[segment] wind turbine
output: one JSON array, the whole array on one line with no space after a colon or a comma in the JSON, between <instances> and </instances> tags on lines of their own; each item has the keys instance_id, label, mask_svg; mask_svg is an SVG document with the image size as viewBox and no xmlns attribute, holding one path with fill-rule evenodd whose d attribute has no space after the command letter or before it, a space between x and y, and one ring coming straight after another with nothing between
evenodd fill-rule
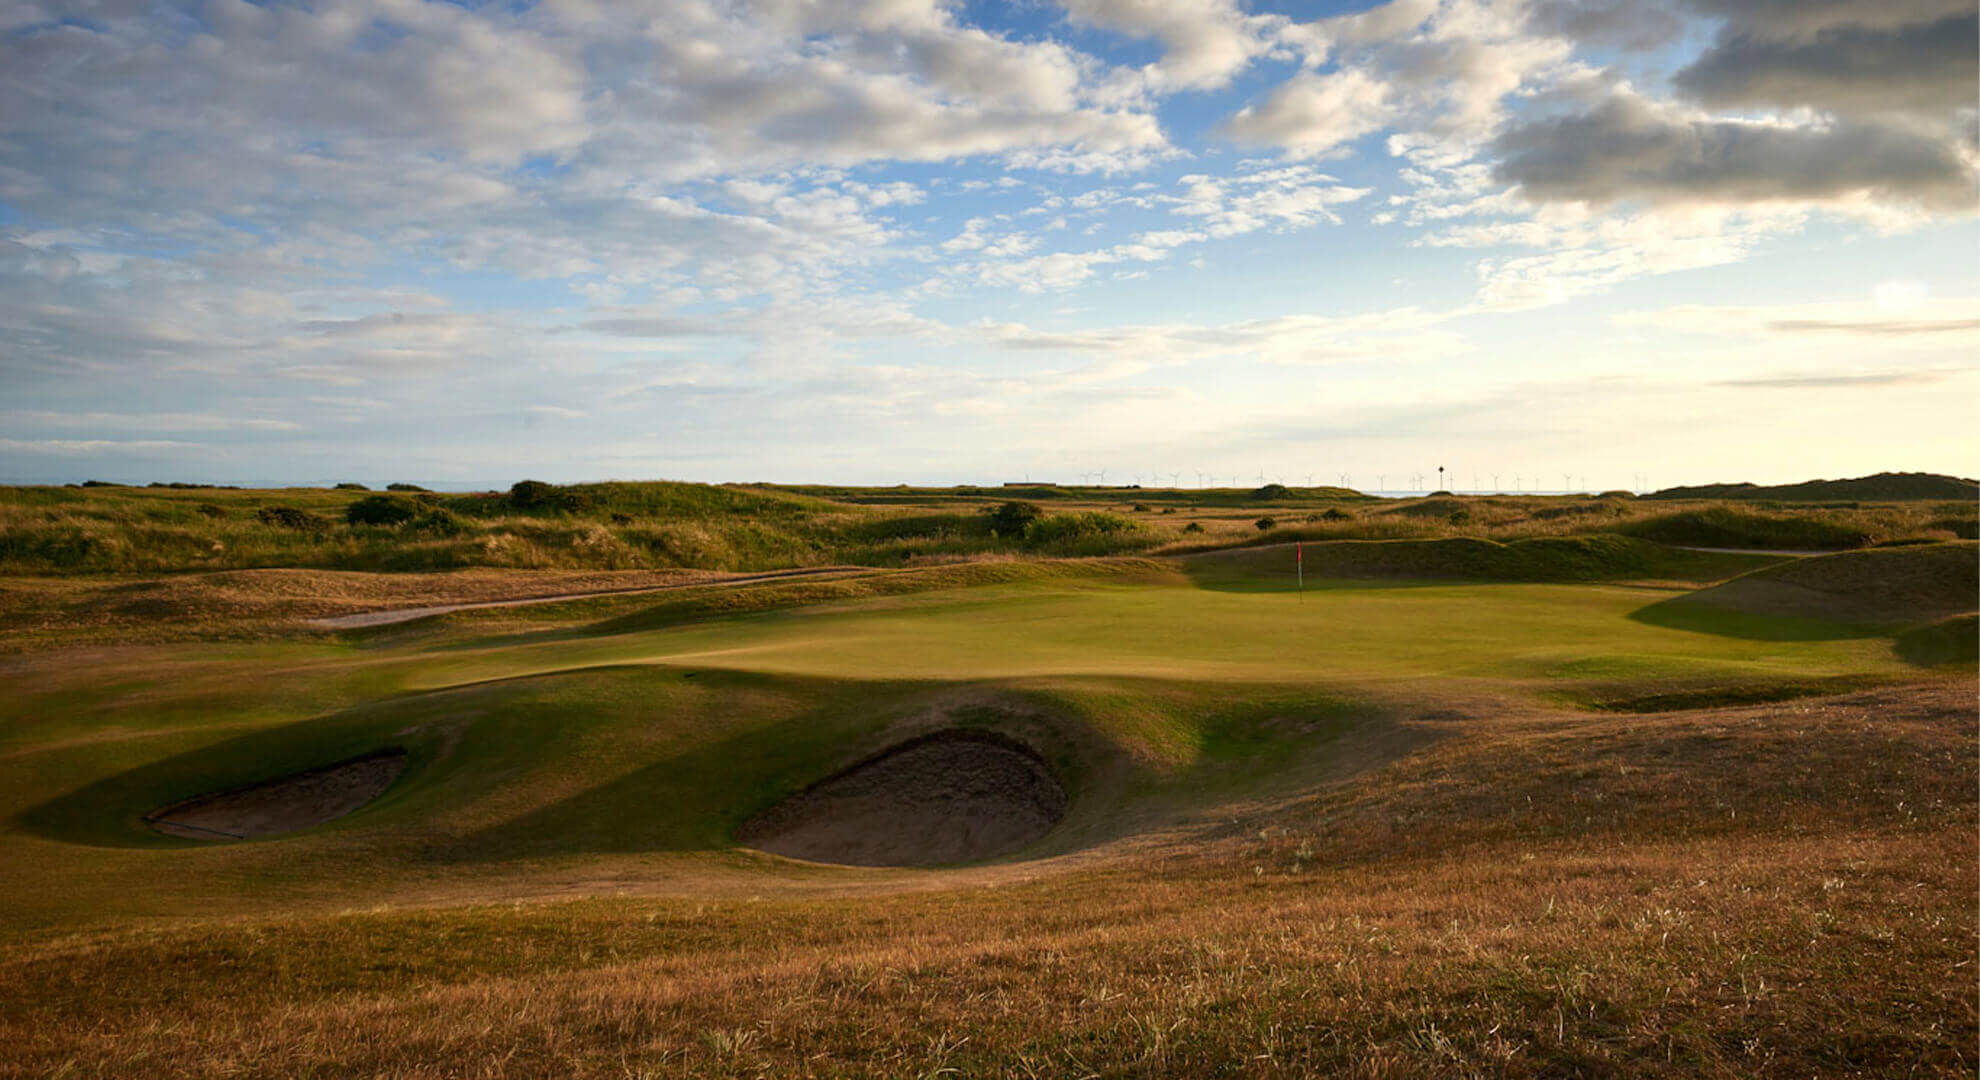
<instances>
[{"instance_id":1,"label":"wind turbine","mask_svg":"<svg viewBox=\"0 0 1980 1080\"><path fill-rule=\"evenodd\" d=\"M1351 488L1351 478L1350 474L1337 474L1342 488Z\"/></svg>"},{"instance_id":2,"label":"wind turbine","mask_svg":"<svg viewBox=\"0 0 1980 1080\"><path fill-rule=\"evenodd\" d=\"M1523 492L1522 475L1515 472L1515 493Z\"/></svg>"},{"instance_id":3,"label":"wind turbine","mask_svg":"<svg viewBox=\"0 0 1980 1080\"><path fill-rule=\"evenodd\" d=\"M1386 492L1386 474L1378 474L1378 481L1377 492Z\"/></svg>"},{"instance_id":4,"label":"wind turbine","mask_svg":"<svg viewBox=\"0 0 1980 1080\"><path fill-rule=\"evenodd\" d=\"M1500 489L1500 478L1501 474L1494 473L1492 474L1494 482L1493 487L1494 494L1499 493Z\"/></svg>"},{"instance_id":5,"label":"wind turbine","mask_svg":"<svg viewBox=\"0 0 1980 1080\"><path fill-rule=\"evenodd\" d=\"M1573 478L1571 474L1563 474L1563 494L1571 493L1573 489Z\"/></svg>"}]
</instances>

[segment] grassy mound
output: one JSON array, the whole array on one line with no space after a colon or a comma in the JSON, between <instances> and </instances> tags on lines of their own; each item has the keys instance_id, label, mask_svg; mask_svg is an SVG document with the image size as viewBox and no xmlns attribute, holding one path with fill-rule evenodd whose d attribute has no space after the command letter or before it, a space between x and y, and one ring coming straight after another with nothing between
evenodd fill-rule
<instances>
[{"instance_id":1,"label":"grassy mound","mask_svg":"<svg viewBox=\"0 0 1980 1080\"><path fill-rule=\"evenodd\" d=\"M1425 540L1326 541L1304 544L1304 566L1308 577L1358 579L1399 578L1456 581L1558 582L1649 579L1718 580L1752 568L1756 564L1746 557L1680 551L1635 538L1601 534L1585 536L1529 538L1506 543L1472 538ZM1294 554L1283 545L1207 553L1187 560L1193 572L1214 579L1236 572L1292 575Z\"/></svg>"},{"instance_id":2,"label":"grassy mound","mask_svg":"<svg viewBox=\"0 0 1980 1080\"><path fill-rule=\"evenodd\" d=\"M1928 667L1957 664L1973 665L1980 661L1980 616L1965 614L1950 617L1911 630L1897 637L1896 648L1898 655L1910 663Z\"/></svg>"},{"instance_id":3,"label":"grassy mound","mask_svg":"<svg viewBox=\"0 0 1980 1080\"><path fill-rule=\"evenodd\" d=\"M1857 551L1785 562L1670 602L1673 606L1713 608L1742 613L1802 617L1857 624L1910 624L1974 610L1980 589L1980 571L1976 570L1976 545L1967 541L1950 543Z\"/></svg>"},{"instance_id":4,"label":"grassy mound","mask_svg":"<svg viewBox=\"0 0 1980 1080\"><path fill-rule=\"evenodd\" d=\"M1858 501L1973 500L1980 495L1980 485L1972 480L1931 473L1881 473L1872 476L1840 480L1813 480L1796 484L1765 486L1743 483L1703 485L1671 488L1642 496L1642 498L1666 500L1683 499L1808 501Z\"/></svg>"},{"instance_id":5,"label":"grassy mound","mask_svg":"<svg viewBox=\"0 0 1980 1080\"><path fill-rule=\"evenodd\" d=\"M1710 547L1777 549L1845 549L1866 546L1877 537L1853 524L1824 517L1772 514L1725 506L1674 513L1635 520L1616 526L1620 533L1665 544Z\"/></svg>"}]
</instances>

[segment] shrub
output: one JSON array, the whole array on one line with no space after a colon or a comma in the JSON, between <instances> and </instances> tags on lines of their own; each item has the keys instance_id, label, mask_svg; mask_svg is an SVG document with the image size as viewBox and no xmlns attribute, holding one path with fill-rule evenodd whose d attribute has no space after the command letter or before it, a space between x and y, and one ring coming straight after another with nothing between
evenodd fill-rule
<instances>
[{"instance_id":1,"label":"shrub","mask_svg":"<svg viewBox=\"0 0 1980 1080\"><path fill-rule=\"evenodd\" d=\"M434 507L427 509L411 519L409 527L414 532L440 537L455 537L466 531L466 524L462 519L444 508Z\"/></svg>"},{"instance_id":2,"label":"shrub","mask_svg":"<svg viewBox=\"0 0 1980 1080\"><path fill-rule=\"evenodd\" d=\"M346 511L346 521L353 525L368 525L397 526L412 520L419 514L418 507L411 501L388 495L373 495L350 504Z\"/></svg>"},{"instance_id":3,"label":"shrub","mask_svg":"<svg viewBox=\"0 0 1980 1080\"><path fill-rule=\"evenodd\" d=\"M1140 503L1134 503L1131 508L1133 512L1145 513L1150 511L1150 507L1146 504Z\"/></svg>"},{"instance_id":4,"label":"shrub","mask_svg":"<svg viewBox=\"0 0 1980 1080\"><path fill-rule=\"evenodd\" d=\"M1472 516L1468 509L1459 509L1449 514L1446 520L1450 525L1461 526L1471 524Z\"/></svg>"},{"instance_id":5,"label":"shrub","mask_svg":"<svg viewBox=\"0 0 1980 1080\"><path fill-rule=\"evenodd\" d=\"M556 486L545 482L530 480L524 480L513 484L508 494L509 501L517 508L526 509L541 507L549 504L559 491Z\"/></svg>"},{"instance_id":6,"label":"shrub","mask_svg":"<svg viewBox=\"0 0 1980 1080\"><path fill-rule=\"evenodd\" d=\"M262 524L301 532L320 533L327 530L329 523L319 516L298 508L285 506L271 506L258 509L254 517Z\"/></svg>"},{"instance_id":7,"label":"shrub","mask_svg":"<svg viewBox=\"0 0 1980 1080\"><path fill-rule=\"evenodd\" d=\"M1025 541L1032 546L1065 545L1075 542L1103 538L1117 537L1124 534L1140 531L1142 527L1139 523L1112 513L1093 511L1044 516L1032 521L1025 533Z\"/></svg>"},{"instance_id":8,"label":"shrub","mask_svg":"<svg viewBox=\"0 0 1980 1080\"><path fill-rule=\"evenodd\" d=\"M392 492L421 493L427 493L431 490L415 484L402 482L394 482L386 485L386 490Z\"/></svg>"},{"instance_id":9,"label":"shrub","mask_svg":"<svg viewBox=\"0 0 1980 1080\"><path fill-rule=\"evenodd\" d=\"M1257 529L1262 532L1271 530L1277 526L1277 521L1269 516L1259 518L1254 524Z\"/></svg>"},{"instance_id":10,"label":"shrub","mask_svg":"<svg viewBox=\"0 0 1980 1080\"><path fill-rule=\"evenodd\" d=\"M1277 483L1269 483L1252 492L1252 498L1262 500L1273 500L1286 498L1290 495L1290 491L1285 485Z\"/></svg>"},{"instance_id":11,"label":"shrub","mask_svg":"<svg viewBox=\"0 0 1980 1080\"><path fill-rule=\"evenodd\" d=\"M1328 521L1343 521L1352 520L1354 515L1336 507L1327 509L1321 516L1322 519Z\"/></svg>"},{"instance_id":12,"label":"shrub","mask_svg":"<svg viewBox=\"0 0 1980 1080\"><path fill-rule=\"evenodd\" d=\"M993 533L1000 537L1015 538L1025 537L1029 529L1043 517L1043 510L1034 503L1013 500L1004 502L989 513Z\"/></svg>"},{"instance_id":13,"label":"shrub","mask_svg":"<svg viewBox=\"0 0 1980 1080\"><path fill-rule=\"evenodd\" d=\"M370 491L370 489L365 485L361 483L351 482L341 482L334 485L334 490Z\"/></svg>"},{"instance_id":14,"label":"shrub","mask_svg":"<svg viewBox=\"0 0 1980 1080\"><path fill-rule=\"evenodd\" d=\"M209 518L220 518L226 516L226 510L215 504L207 503L197 506L196 512Z\"/></svg>"},{"instance_id":15,"label":"shrub","mask_svg":"<svg viewBox=\"0 0 1980 1080\"><path fill-rule=\"evenodd\" d=\"M1203 527L1200 523L1192 521L1185 526L1181 531L1186 534L1205 532Z\"/></svg>"},{"instance_id":16,"label":"shrub","mask_svg":"<svg viewBox=\"0 0 1980 1080\"><path fill-rule=\"evenodd\" d=\"M613 524L623 526L634 524L634 519L632 515L620 512L613 512L610 517Z\"/></svg>"}]
</instances>

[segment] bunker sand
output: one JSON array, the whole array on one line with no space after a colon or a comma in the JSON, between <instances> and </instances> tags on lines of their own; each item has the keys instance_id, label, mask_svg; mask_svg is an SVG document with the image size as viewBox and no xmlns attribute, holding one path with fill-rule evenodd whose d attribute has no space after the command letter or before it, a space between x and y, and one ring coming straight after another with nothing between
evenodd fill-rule
<instances>
[{"instance_id":1,"label":"bunker sand","mask_svg":"<svg viewBox=\"0 0 1980 1080\"><path fill-rule=\"evenodd\" d=\"M737 832L739 841L762 850L804 860L861 866L931 866L978 861L1018 850L1044 837L1065 814L1069 797L1047 764L1025 744L986 731L944 730L901 744L825 779L757 816Z\"/></svg>"},{"instance_id":2,"label":"bunker sand","mask_svg":"<svg viewBox=\"0 0 1980 1080\"><path fill-rule=\"evenodd\" d=\"M148 817L154 828L167 834L202 840L246 839L295 832L348 815L382 795L403 772L408 756L403 750L388 750L244 788L205 795L168 806Z\"/></svg>"}]
</instances>

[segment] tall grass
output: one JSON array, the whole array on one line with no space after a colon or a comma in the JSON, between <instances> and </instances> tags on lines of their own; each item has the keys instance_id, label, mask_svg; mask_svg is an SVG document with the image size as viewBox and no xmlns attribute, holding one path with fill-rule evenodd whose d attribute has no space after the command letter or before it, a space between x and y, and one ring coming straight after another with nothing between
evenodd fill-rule
<instances>
[{"instance_id":1,"label":"tall grass","mask_svg":"<svg viewBox=\"0 0 1980 1080\"><path fill-rule=\"evenodd\" d=\"M895 489L858 489L859 505L791 489L656 482L571 485L523 506L503 493L393 495L420 511L399 525L351 523L346 515L365 492L318 489L251 490L148 488L0 488L0 574L122 574L279 567L385 571L440 571L464 568L765 570L839 564L885 566L996 556L1096 556L1196 550L1297 540L1514 539L1619 533L1668 544L1741 547L1845 548L1885 542L1971 537L1976 527L1974 507L1956 503L1787 507L1642 502L1621 498L1445 497L1389 502L1299 491L1265 505L1245 492L1061 492L1021 535L998 535L985 513L1009 494L992 489L916 490L914 505L877 505ZM1281 526L1263 535L1252 526L1263 504ZM1077 504L1069 494L1095 496Z\"/></svg>"}]
</instances>

